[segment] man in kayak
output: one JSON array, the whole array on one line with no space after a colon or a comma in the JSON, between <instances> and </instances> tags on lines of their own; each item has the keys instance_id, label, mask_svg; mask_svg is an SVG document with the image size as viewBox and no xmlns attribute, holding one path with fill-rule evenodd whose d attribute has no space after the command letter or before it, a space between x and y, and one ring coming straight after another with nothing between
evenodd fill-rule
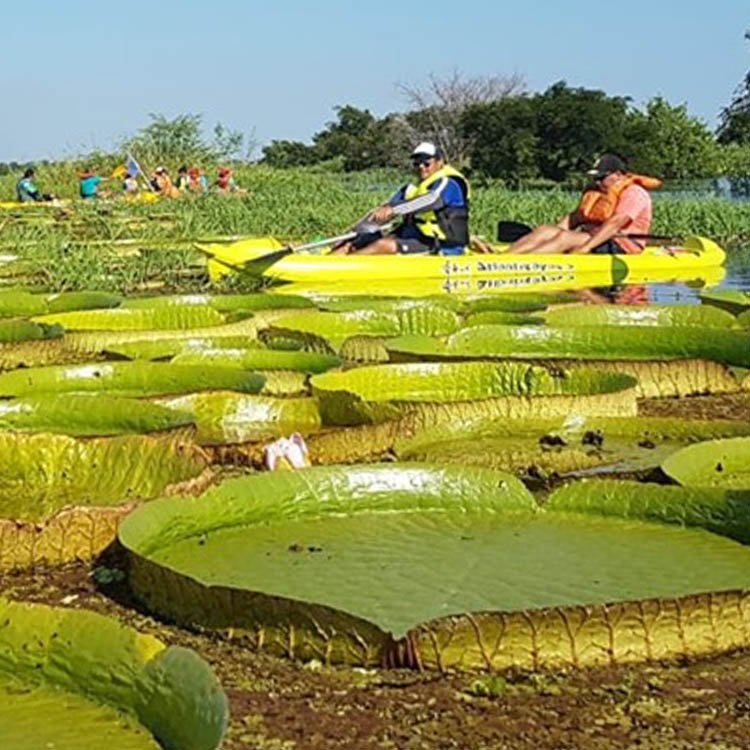
<instances>
[{"instance_id":1,"label":"man in kayak","mask_svg":"<svg viewBox=\"0 0 750 750\"><path fill-rule=\"evenodd\" d=\"M652 216L652 201L649 191L657 188L662 184L659 179L629 173L623 160L614 154L606 154L599 158L588 174L593 178L594 184L586 189L577 208L555 225L542 225L510 246L509 253L639 254L644 249L645 243L634 238L630 239L627 235L642 237L649 234Z\"/></svg>"},{"instance_id":2,"label":"man in kayak","mask_svg":"<svg viewBox=\"0 0 750 750\"><path fill-rule=\"evenodd\" d=\"M54 200L53 196L42 194L39 190L34 180L35 175L35 171L33 167L29 167L24 172L22 177L18 181L16 185L16 190L17 200L22 203L40 202Z\"/></svg>"},{"instance_id":3,"label":"man in kayak","mask_svg":"<svg viewBox=\"0 0 750 750\"><path fill-rule=\"evenodd\" d=\"M374 210L360 226L364 231L356 239L333 250L334 254L428 254L461 255L469 241L469 186L466 177L445 162L443 152L430 142L421 142L412 153L411 158L417 180L415 184L407 184L394 194L388 202ZM383 236L377 228L389 222L397 216L403 216L403 221L395 232Z\"/></svg>"}]
</instances>

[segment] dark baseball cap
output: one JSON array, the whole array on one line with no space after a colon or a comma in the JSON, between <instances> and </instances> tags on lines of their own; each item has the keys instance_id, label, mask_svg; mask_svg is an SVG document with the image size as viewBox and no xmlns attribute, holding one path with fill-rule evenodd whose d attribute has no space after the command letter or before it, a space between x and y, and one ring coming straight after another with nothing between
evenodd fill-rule
<instances>
[{"instance_id":1,"label":"dark baseball cap","mask_svg":"<svg viewBox=\"0 0 750 750\"><path fill-rule=\"evenodd\" d=\"M597 178L602 178L614 172L624 172L626 168L625 162L619 157L613 154L603 154L595 163L592 169L588 171L588 174Z\"/></svg>"}]
</instances>

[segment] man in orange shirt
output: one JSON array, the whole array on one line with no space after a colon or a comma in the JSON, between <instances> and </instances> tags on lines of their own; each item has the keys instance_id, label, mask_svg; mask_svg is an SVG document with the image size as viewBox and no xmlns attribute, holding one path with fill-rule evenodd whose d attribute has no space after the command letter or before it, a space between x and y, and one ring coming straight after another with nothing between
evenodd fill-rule
<instances>
[{"instance_id":1,"label":"man in orange shirt","mask_svg":"<svg viewBox=\"0 0 750 750\"><path fill-rule=\"evenodd\" d=\"M541 225L509 247L509 252L516 253L636 254L642 252L645 244L634 239L629 239L627 235L649 235L652 216L652 201L649 191L658 187L661 183L658 179L628 173L622 159L612 154L604 154L589 172L596 184L586 190L578 207L556 225Z\"/></svg>"}]
</instances>

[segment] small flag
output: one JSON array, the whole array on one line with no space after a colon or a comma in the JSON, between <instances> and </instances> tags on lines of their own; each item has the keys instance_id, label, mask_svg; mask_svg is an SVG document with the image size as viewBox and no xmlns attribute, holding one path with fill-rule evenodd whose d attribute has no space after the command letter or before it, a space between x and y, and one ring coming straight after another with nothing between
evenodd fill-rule
<instances>
[{"instance_id":1,"label":"small flag","mask_svg":"<svg viewBox=\"0 0 750 750\"><path fill-rule=\"evenodd\" d=\"M124 166L125 173L130 177L135 177L143 173L143 172L139 164L133 156L129 153L127 153Z\"/></svg>"}]
</instances>

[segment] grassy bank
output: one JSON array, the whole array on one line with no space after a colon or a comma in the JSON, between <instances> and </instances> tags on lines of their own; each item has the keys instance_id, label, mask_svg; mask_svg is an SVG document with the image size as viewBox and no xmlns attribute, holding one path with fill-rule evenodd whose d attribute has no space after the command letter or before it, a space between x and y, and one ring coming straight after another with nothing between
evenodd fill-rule
<instances>
[{"instance_id":1,"label":"grassy bank","mask_svg":"<svg viewBox=\"0 0 750 750\"><path fill-rule=\"evenodd\" d=\"M267 235L296 240L337 234L390 195L405 176L395 172L378 171L350 174L302 170L276 170L254 165L238 170L238 182L249 191L247 196L236 198L212 196L141 205L113 201L85 204L76 201L65 212L42 206L14 211L0 211L0 253L14 252L40 272L45 284L53 288L117 288L125 291L140 288L157 275L166 275L169 286L184 286L197 257L190 249L190 241L218 235ZM721 199L678 198L658 194L653 230L657 234L704 234L728 244L750 238L747 204ZM554 221L574 206L576 195L562 191L512 191L501 187L477 185L474 193L472 225L473 233L491 239L498 219L513 219L532 224ZM69 166L40 168L39 181L42 190L71 195L75 188L75 170ZM0 178L0 199L12 198L15 177ZM127 246L131 239L149 247L149 253L134 254Z\"/></svg>"}]
</instances>

